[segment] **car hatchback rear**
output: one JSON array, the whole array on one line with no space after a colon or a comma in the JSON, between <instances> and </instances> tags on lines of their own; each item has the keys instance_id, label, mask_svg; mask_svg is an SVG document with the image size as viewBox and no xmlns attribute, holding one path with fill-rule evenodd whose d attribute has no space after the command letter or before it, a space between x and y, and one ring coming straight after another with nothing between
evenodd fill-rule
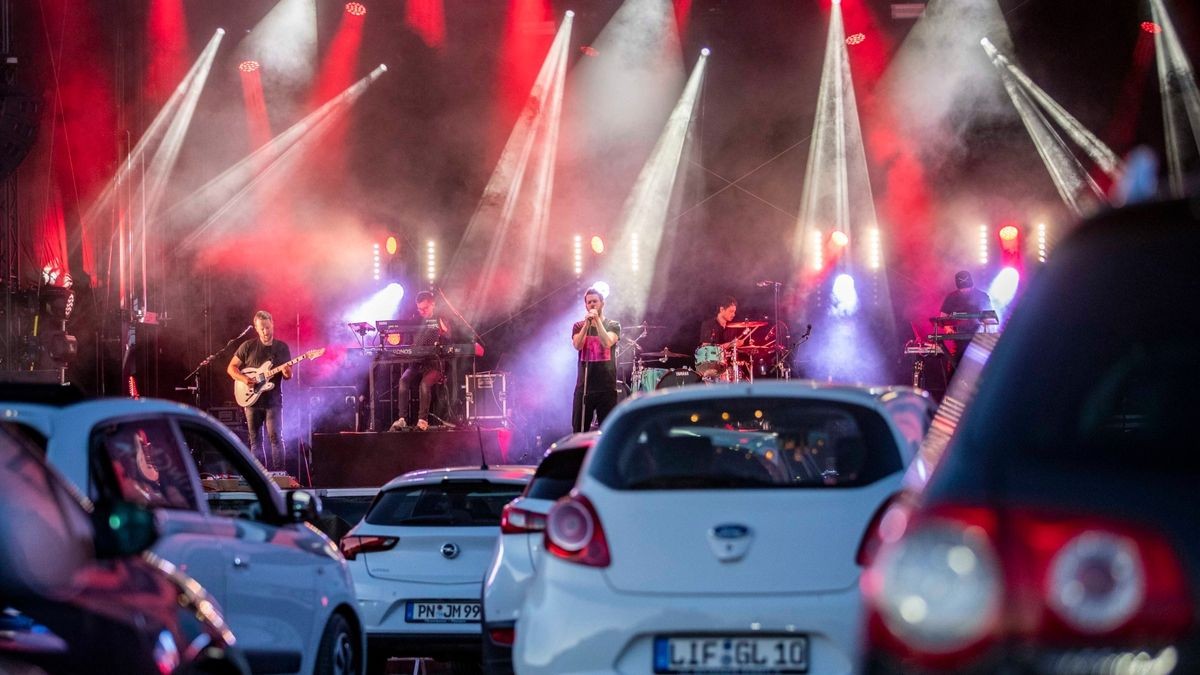
<instances>
[{"instance_id":1,"label":"car hatchback rear","mask_svg":"<svg viewBox=\"0 0 1200 675\"><path fill-rule=\"evenodd\" d=\"M574 494L556 505L548 517L545 556L517 622L514 662L520 673L614 672L849 672L855 664L860 604L857 594L858 558L867 528L894 492L932 413L928 398L910 389L882 390L777 382L666 392L628 403L611 417L587 459Z\"/></svg>"},{"instance_id":2,"label":"car hatchback rear","mask_svg":"<svg viewBox=\"0 0 1200 675\"><path fill-rule=\"evenodd\" d=\"M362 520L342 539L341 548L351 569L368 638L368 661L377 668L392 656L423 656L470 662L478 662L481 612L478 592L499 532L500 515L504 505L519 495L531 475L532 467L495 469L451 469L408 473L384 486Z\"/></svg>"}]
</instances>

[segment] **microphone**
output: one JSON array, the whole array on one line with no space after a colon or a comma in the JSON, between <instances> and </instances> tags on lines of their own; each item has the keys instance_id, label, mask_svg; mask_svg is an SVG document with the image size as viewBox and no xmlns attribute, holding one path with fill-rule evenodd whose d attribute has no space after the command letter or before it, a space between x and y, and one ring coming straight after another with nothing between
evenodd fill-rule
<instances>
[{"instance_id":1,"label":"microphone","mask_svg":"<svg viewBox=\"0 0 1200 675\"><path fill-rule=\"evenodd\" d=\"M807 324L806 326L806 330L802 337L803 338L807 338L811 333L812 326L811 324Z\"/></svg>"},{"instance_id":2,"label":"microphone","mask_svg":"<svg viewBox=\"0 0 1200 675\"><path fill-rule=\"evenodd\" d=\"M781 285L780 282L773 281L769 280L764 280L756 282L756 287L765 287L775 285Z\"/></svg>"},{"instance_id":3,"label":"microphone","mask_svg":"<svg viewBox=\"0 0 1200 675\"><path fill-rule=\"evenodd\" d=\"M252 323L251 325L247 326L238 337L241 337L245 335L254 329L254 327Z\"/></svg>"}]
</instances>

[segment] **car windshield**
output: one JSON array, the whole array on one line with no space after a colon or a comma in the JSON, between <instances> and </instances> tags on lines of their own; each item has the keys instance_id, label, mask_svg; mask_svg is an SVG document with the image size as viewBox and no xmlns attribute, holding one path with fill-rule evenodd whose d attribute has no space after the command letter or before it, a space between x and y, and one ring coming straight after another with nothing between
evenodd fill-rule
<instances>
[{"instance_id":1,"label":"car windshield","mask_svg":"<svg viewBox=\"0 0 1200 675\"><path fill-rule=\"evenodd\" d=\"M625 416L599 441L590 471L598 480L615 489L832 488L866 485L903 468L896 442L885 420L876 412L860 405L820 400L789 398L751 399L715 399L651 407Z\"/></svg>"},{"instance_id":2,"label":"car windshield","mask_svg":"<svg viewBox=\"0 0 1200 675\"><path fill-rule=\"evenodd\" d=\"M450 481L428 484L399 486L381 494L366 515L365 522L375 525L402 526L499 526L501 510L510 501L520 495L524 484L470 480Z\"/></svg>"},{"instance_id":3,"label":"car windshield","mask_svg":"<svg viewBox=\"0 0 1200 675\"><path fill-rule=\"evenodd\" d=\"M550 453L542 460L524 496L535 499L557 500L570 492L576 481L587 448L569 448Z\"/></svg>"}]
</instances>

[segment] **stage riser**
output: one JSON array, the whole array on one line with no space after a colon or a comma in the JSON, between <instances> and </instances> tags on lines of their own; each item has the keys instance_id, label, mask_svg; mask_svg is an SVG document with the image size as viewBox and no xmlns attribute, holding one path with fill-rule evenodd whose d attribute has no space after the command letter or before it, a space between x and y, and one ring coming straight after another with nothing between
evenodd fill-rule
<instances>
[{"instance_id":1,"label":"stage riser","mask_svg":"<svg viewBox=\"0 0 1200 675\"><path fill-rule=\"evenodd\" d=\"M379 486L399 475L410 471L458 466L479 466L481 462L480 445L482 440L483 456L489 465L510 464L519 461L511 447L511 432L505 429L483 429L478 432L473 428L469 430L362 433L313 434L312 463L313 486L318 487L350 487Z\"/></svg>"}]
</instances>

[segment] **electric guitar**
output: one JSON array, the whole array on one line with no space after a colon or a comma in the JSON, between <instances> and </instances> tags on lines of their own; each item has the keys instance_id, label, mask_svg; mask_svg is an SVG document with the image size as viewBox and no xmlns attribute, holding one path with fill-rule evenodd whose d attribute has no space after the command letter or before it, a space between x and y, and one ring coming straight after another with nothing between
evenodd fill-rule
<instances>
[{"instance_id":1,"label":"electric guitar","mask_svg":"<svg viewBox=\"0 0 1200 675\"><path fill-rule=\"evenodd\" d=\"M315 359L324 354L326 348L317 348L309 351L281 365L273 367L270 360L255 368L244 368L241 372L253 381L248 385L236 380L234 384L235 390L235 399L239 406L248 407L254 404L264 392L272 390L276 384L270 380L285 368L306 359Z\"/></svg>"}]
</instances>

